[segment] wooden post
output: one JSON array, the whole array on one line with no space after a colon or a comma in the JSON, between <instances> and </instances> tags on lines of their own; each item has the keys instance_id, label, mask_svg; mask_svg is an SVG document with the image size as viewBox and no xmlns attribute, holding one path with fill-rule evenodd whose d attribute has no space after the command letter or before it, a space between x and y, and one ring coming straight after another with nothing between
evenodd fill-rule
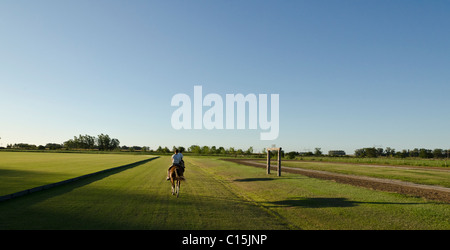
<instances>
[{"instance_id":1,"label":"wooden post","mask_svg":"<svg viewBox=\"0 0 450 250\"><path fill-rule=\"evenodd\" d=\"M278 176L281 176L281 146L278 150Z\"/></svg>"},{"instance_id":2,"label":"wooden post","mask_svg":"<svg viewBox=\"0 0 450 250\"><path fill-rule=\"evenodd\" d=\"M282 148L281 147L279 148L267 148L267 174L270 174L270 152L276 150L278 151L278 160L277 167L278 167L277 171L277 175L280 176L281 176L281 152Z\"/></svg>"}]
</instances>

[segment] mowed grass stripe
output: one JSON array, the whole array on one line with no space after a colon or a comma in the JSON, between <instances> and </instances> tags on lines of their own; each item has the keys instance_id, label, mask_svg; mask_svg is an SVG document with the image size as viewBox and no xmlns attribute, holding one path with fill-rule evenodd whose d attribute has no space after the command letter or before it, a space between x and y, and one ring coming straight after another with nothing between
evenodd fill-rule
<instances>
[{"instance_id":1,"label":"mowed grass stripe","mask_svg":"<svg viewBox=\"0 0 450 250\"><path fill-rule=\"evenodd\" d=\"M394 193L373 190L330 181L306 177L298 174L283 173L281 177L277 177L276 174L267 175L264 169L241 165L231 162L205 158L199 158L192 160L202 166L212 175L222 179L222 182L226 183L247 199L267 209L272 210L291 225L304 229L446 229L450 229L450 205L442 202L436 202Z\"/></svg>"},{"instance_id":2,"label":"mowed grass stripe","mask_svg":"<svg viewBox=\"0 0 450 250\"><path fill-rule=\"evenodd\" d=\"M411 169L385 166L381 167L375 166L338 163L304 162L284 161L282 165L284 166L332 172L344 174L348 174L365 176L388 179L392 179L428 185L434 185L446 187L450 187L450 171L446 171L437 169Z\"/></svg>"},{"instance_id":3,"label":"mowed grass stripe","mask_svg":"<svg viewBox=\"0 0 450 250\"><path fill-rule=\"evenodd\" d=\"M129 164L111 168L92 173L87 174L73 178L54 183L48 184L21 191L14 193L8 195L0 196L0 202L11 199L23 196L29 194L55 187L67 184L73 182L78 181L82 179L97 175L108 173L109 174L113 174L119 172L128 168L131 168L145 163L155 159L159 157L153 157L147 159L136 162Z\"/></svg>"},{"instance_id":4,"label":"mowed grass stripe","mask_svg":"<svg viewBox=\"0 0 450 250\"><path fill-rule=\"evenodd\" d=\"M294 228L311 229L450 229L450 208L448 204L391 193L376 191L333 182L311 178L296 174L267 175L263 169L238 164L205 157L186 157L187 168L185 174L187 181L182 183L180 198L176 198L170 194L170 184L165 179L171 157L162 157L148 163L113 174L101 174L59 187L0 203L0 229L205 229L290 229Z\"/></svg>"},{"instance_id":5,"label":"mowed grass stripe","mask_svg":"<svg viewBox=\"0 0 450 250\"><path fill-rule=\"evenodd\" d=\"M20 152L0 152L0 196L18 192L40 186L58 182L107 169L137 162L152 157L147 155L108 154L92 154L70 153L42 153Z\"/></svg>"},{"instance_id":6,"label":"mowed grass stripe","mask_svg":"<svg viewBox=\"0 0 450 250\"><path fill-rule=\"evenodd\" d=\"M187 158L186 182L182 182L180 198L176 198L170 194L170 183L165 180L166 172L170 162L170 157L163 157L144 164L112 175L102 174L91 177L69 184L0 203L0 229L286 229L284 222L278 220L261 208L237 196L222 183L215 180L212 175L205 171L200 167L192 165Z\"/></svg>"}]
</instances>

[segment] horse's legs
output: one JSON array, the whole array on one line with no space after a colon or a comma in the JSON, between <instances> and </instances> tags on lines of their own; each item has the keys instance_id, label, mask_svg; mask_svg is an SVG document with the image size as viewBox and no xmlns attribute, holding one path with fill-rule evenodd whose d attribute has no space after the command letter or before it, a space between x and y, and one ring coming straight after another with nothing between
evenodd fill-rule
<instances>
[{"instance_id":1,"label":"horse's legs","mask_svg":"<svg viewBox=\"0 0 450 250\"><path fill-rule=\"evenodd\" d=\"M172 186L171 191L172 189L172 195L176 194L175 193L175 184L173 178L171 181Z\"/></svg>"}]
</instances>

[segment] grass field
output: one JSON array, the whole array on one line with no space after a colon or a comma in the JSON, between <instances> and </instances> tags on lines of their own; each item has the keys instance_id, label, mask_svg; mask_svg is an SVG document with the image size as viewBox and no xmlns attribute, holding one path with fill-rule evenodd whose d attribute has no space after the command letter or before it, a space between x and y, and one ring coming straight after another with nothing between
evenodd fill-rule
<instances>
[{"instance_id":1,"label":"grass field","mask_svg":"<svg viewBox=\"0 0 450 250\"><path fill-rule=\"evenodd\" d=\"M303 168L308 169L319 170L337 173L346 174L365 176L388 179L392 179L411 182L419 184L432 185L437 185L445 187L450 187L450 170L446 168L439 168L441 169L422 167L424 168L387 167L372 165L360 165L353 163L318 162L290 161L283 161L282 166ZM270 161L272 166L276 166L278 164L274 161ZM264 161L257 161L263 163L267 163Z\"/></svg>"},{"instance_id":2,"label":"grass field","mask_svg":"<svg viewBox=\"0 0 450 250\"><path fill-rule=\"evenodd\" d=\"M341 162L345 163L368 164L388 165L413 166L436 167L450 168L450 160L446 158L440 159L429 159L413 157L403 158L381 157L376 158L356 157L338 157L316 156L307 156L303 157L295 157L296 160L308 161L327 162Z\"/></svg>"},{"instance_id":3,"label":"grass field","mask_svg":"<svg viewBox=\"0 0 450 250\"><path fill-rule=\"evenodd\" d=\"M76 182L6 201L0 203L0 229L203 229L343 229L450 229L450 206L446 203L436 202L393 193L383 192L287 173L280 177L265 174L265 170L207 157L186 157L187 168L185 174L187 181L182 183L180 197L176 198L170 194L170 184L164 179L170 161L170 157L162 157L147 163L123 170L99 174Z\"/></svg>"},{"instance_id":4,"label":"grass field","mask_svg":"<svg viewBox=\"0 0 450 250\"><path fill-rule=\"evenodd\" d=\"M56 182L99 171L110 168L128 164L149 158L149 156L120 154L108 154L50 153L14 152L0 152L0 196L47 184Z\"/></svg>"}]
</instances>

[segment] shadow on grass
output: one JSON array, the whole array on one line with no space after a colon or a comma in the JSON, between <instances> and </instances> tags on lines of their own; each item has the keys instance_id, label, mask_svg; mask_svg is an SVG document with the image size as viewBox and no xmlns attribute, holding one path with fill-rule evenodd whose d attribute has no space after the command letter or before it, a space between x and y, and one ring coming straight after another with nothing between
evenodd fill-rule
<instances>
[{"instance_id":1,"label":"shadow on grass","mask_svg":"<svg viewBox=\"0 0 450 250\"><path fill-rule=\"evenodd\" d=\"M232 181L237 182L249 182L266 181L282 180L291 179L303 179L303 177L297 177L293 178L287 177L280 177L274 178L266 177L268 178L263 177L261 178L250 178L236 179Z\"/></svg>"},{"instance_id":2,"label":"shadow on grass","mask_svg":"<svg viewBox=\"0 0 450 250\"><path fill-rule=\"evenodd\" d=\"M366 202L352 201L345 198L297 198L295 199L290 199L272 202L267 202L270 204L269 207L294 207L315 208L338 207L353 207L357 206L361 204L376 204L383 205L392 204L405 205L422 204L420 203L402 203L380 202Z\"/></svg>"},{"instance_id":3,"label":"shadow on grass","mask_svg":"<svg viewBox=\"0 0 450 250\"><path fill-rule=\"evenodd\" d=\"M246 178L244 179L236 179L233 181L240 182L247 182L262 181L268 181L277 180L274 178Z\"/></svg>"}]
</instances>

